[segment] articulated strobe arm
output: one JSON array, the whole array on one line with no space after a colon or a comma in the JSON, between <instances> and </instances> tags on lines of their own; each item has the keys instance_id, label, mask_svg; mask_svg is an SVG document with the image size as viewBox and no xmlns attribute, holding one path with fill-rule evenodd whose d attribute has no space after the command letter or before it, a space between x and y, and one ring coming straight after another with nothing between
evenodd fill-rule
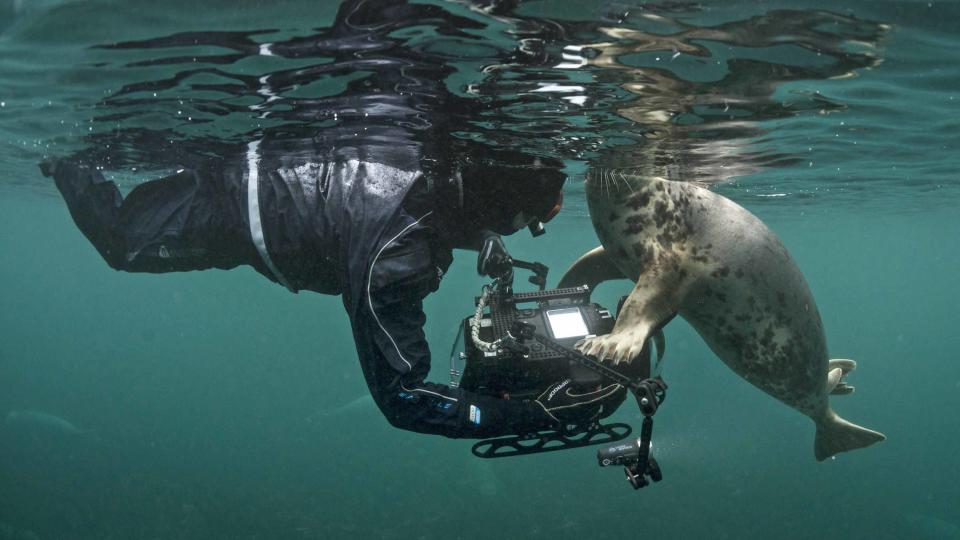
<instances>
[{"instance_id":1,"label":"articulated strobe arm","mask_svg":"<svg viewBox=\"0 0 960 540\"><path fill-rule=\"evenodd\" d=\"M598 449L598 462L601 466L624 465L626 477L635 490L650 485L647 476L656 483L662 480L662 473L656 460L651 456L650 447L653 425L653 416L665 399L667 386L660 377L637 380L625 376L595 359L574 350L567 349L540 335L533 333L526 323L517 322L511 330L511 335L520 339L531 337L541 344L563 354L572 360L610 380L627 387L633 394L644 417L639 438L629 443Z\"/></svg>"}]
</instances>

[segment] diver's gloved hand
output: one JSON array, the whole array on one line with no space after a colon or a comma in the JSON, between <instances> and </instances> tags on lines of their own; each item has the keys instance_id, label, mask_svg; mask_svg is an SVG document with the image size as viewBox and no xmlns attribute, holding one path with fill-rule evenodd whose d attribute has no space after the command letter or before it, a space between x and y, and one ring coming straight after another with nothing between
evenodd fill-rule
<instances>
[{"instance_id":1,"label":"diver's gloved hand","mask_svg":"<svg viewBox=\"0 0 960 540\"><path fill-rule=\"evenodd\" d=\"M484 239L483 243L478 256L477 267L478 274L488 276L492 278L499 278L508 276L512 271L513 262L500 236L495 234L491 234Z\"/></svg>"},{"instance_id":2,"label":"diver's gloved hand","mask_svg":"<svg viewBox=\"0 0 960 540\"><path fill-rule=\"evenodd\" d=\"M579 391L573 387L571 379L565 379L550 386L535 400L553 420L562 426L574 424L578 425L588 423L611 415L625 398L626 388L619 384L613 383L592 391Z\"/></svg>"}]
</instances>

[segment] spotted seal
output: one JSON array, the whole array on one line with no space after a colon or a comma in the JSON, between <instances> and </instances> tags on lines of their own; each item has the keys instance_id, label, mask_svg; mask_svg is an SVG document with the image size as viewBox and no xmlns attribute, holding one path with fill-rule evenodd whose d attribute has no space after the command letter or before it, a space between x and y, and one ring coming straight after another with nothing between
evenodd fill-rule
<instances>
[{"instance_id":1,"label":"spotted seal","mask_svg":"<svg viewBox=\"0 0 960 540\"><path fill-rule=\"evenodd\" d=\"M617 172L588 175L586 189L591 218L602 245L582 256L561 279L560 287L587 284L593 286L604 280L625 277L637 283L623 305L612 334L582 340L577 347L583 352L620 363L635 358L648 338L655 334L677 314L686 319L727 366L756 387L811 418L816 423L815 456L817 460L882 441L886 436L842 420L829 406L828 394L849 394L854 389L840 379L857 366L852 360L829 360L821 318L804 277L776 235L754 215L728 199L696 184Z\"/></svg>"}]
</instances>

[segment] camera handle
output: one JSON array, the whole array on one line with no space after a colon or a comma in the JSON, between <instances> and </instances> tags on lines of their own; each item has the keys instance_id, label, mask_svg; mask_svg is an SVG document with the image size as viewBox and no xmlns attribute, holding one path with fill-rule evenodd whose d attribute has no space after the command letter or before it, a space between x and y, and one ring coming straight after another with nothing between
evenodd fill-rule
<instances>
[{"instance_id":1,"label":"camera handle","mask_svg":"<svg viewBox=\"0 0 960 540\"><path fill-rule=\"evenodd\" d=\"M540 291L545 290L549 268L541 263L535 262L528 262L516 259L512 259L512 263L515 268L520 268L531 271L534 275L529 277L528 280L531 284L537 285Z\"/></svg>"},{"instance_id":2,"label":"camera handle","mask_svg":"<svg viewBox=\"0 0 960 540\"><path fill-rule=\"evenodd\" d=\"M529 282L538 286L540 291L545 290L547 275L549 270L547 266L536 262L529 262L516 259L511 256L499 236L494 235L486 238L479 252L477 262L477 273L493 278L497 284L497 291L502 294L512 294L512 288L514 277L514 268L519 268L531 271L534 275L529 278Z\"/></svg>"},{"instance_id":3,"label":"camera handle","mask_svg":"<svg viewBox=\"0 0 960 540\"><path fill-rule=\"evenodd\" d=\"M529 262L509 257L509 266L497 276L494 280L498 294L505 296L511 296L513 293L514 268L519 268L531 271L534 274L527 279L530 283L536 285L540 291L545 290L549 268L541 263L535 262Z\"/></svg>"}]
</instances>

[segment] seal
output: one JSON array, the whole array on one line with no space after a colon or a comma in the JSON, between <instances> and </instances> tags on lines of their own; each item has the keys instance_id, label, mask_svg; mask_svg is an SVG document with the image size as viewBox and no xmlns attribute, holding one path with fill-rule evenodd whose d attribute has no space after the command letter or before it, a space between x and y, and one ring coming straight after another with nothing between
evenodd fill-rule
<instances>
[{"instance_id":1,"label":"seal","mask_svg":"<svg viewBox=\"0 0 960 540\"><path fill-rule=\"evenodd\" d=\"M566 273L558 286L596 285L602 281L626 277L636 284L621 308L619 317L611 334L586 339L576 346L581 352L620 363L636 357L648 338L656 335L677 313L692 325L716 355L737 374L766 393L813 419L816 425L815 456L819 462L840 452L865 447L885 439L885 435L853 424L839 417L830 407L828 394L851 394L854 388L841 379L857 366L851 359L829 360L821 318L805 278L780 240L760 219L732 201L697 184L612 171L587 175L586 191L591 219L602 246L582 255Z\"/></svg>"}]
</instances>

